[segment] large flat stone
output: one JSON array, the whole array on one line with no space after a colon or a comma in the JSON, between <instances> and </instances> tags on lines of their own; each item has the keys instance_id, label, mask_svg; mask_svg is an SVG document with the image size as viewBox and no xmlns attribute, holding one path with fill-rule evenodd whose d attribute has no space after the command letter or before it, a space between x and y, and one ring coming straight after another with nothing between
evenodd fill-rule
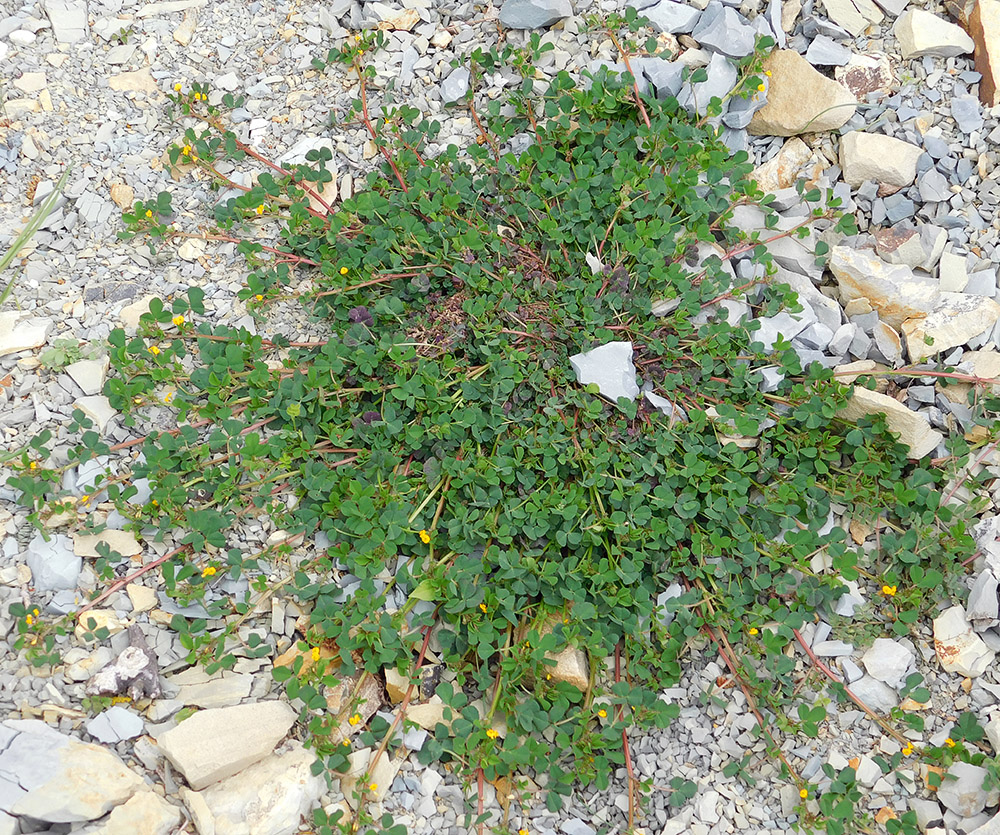
<instances>
[{"instance_id":1,"label":"large flat stone","mask_svg":"<svg viewBox=\"0 0 1000 835\"><path fill-rule=\"evenodd\" d=\"M990 297L947 292L941 293L935 307L924 317L909 319L902 324L902 330L911 362L917 362L936 353L966 344L969 340L993 327L1000 318L1000 306Z\"/></svg>"},{"instance_id":2,"label":"large flat stone","mask_svg":"<svg viewBox=\"0 0 1000 835\"><path fill-rule=\"evenodd\" d=\"M0 755L0 775L15 775L19 792L15 796L5 793L0 797L0 810L15 816L25 816L52 823L73 823L95 820L126 801L145 785L141 777L128 769L115 753L97 745L86 744L65 736L37 720L7 720L0 729L0 734L12 738Z\"/></svg>"},{"instance_id":3,"label":"large flat stone","mask_svg":"<svg viewBox=\"0 0 1000 835\"><path fill-rule=\"evenodd\" d=\"M847 88L821 74L794 50L774 50L764 62L763 69L771 73L767 104L755 113L748 129L749 133L756 135L789 136L805 133L814 133L837 129L846 123L855 113L857 101Z\"/></svg>"},{"instance_id":4,"label":"large flat stone","mask_svg":"<svg viewBox=\"0 0 1000 835\"><path fill-rule=\"evenodd\" d=\"M832 21L845 29L856 37L864 32L871 24L880 22L885 18L877 6L870 0L822 0L823 5Z\"/></svg>"},{"instance_id":5,"label":"large flat stone","mask_svg":"<svg viewBox=\"0 0 1000 835\"><path fill-rule=\"evenodd\" d=\"M926 56L945 58L954 57L973 52L975 45L973 39L957 25L922 9L909 9L897 18L893 31L897 39L904 60Z\"/></svg>"},{"instance_id":6,"label":"large flat stone","mask_svg":"<svg viewBox=\"0 0 1000 835\"><path fill-rule=\"evenodd\" d=\"M934 647L940 664L946 672L952 672L973 678L982 675L992 662L996 655L973 630L966 617L964 608L960 605L956 605L941 613L933 622Z\"/></svg>"},{"instance_id":7,"label":"large flat stone","mask_svg":"<svg viewBox=\"0 0 1000 835\"><path fill-rule=\"evenodd\" d=\"M867 299L872 308L877 311L881 320L896 330L900 329L904 321L929 314L938 302L940 295L936 281L929 276L918 275L904 265L889 265L868 250L858 250L838 245L831 250L829 268L837 280L843 304L859 298Z\"/></svg>"},{"instance_id":8,"label":"large flat stone","mask_svg":"<svg viewBox=\"0 0 1000 835\"><path fill-rule=\"evenodd\" d=\"M903 187L912 184L916 177L917 160L925 152L920 147L892 137L860 131L852 131L841 137L840 155L843 178L849 185L856 187L869 180L892 186Z\"/></svg>"},{"instance_id":9,"label":"large flat stone","mask_svg":"<svg viewBox=\"0 0 1000 835\"><path fill-rule=\"evenodd\" d=\"M235 774L272 753L278 742L284 737L295 721L295 713L287 703L277 701L266 701L250 704L200 711L160 736L158 742L166 757L184 775L192 789L197 791Z\"/></svg>"}]
</instances>

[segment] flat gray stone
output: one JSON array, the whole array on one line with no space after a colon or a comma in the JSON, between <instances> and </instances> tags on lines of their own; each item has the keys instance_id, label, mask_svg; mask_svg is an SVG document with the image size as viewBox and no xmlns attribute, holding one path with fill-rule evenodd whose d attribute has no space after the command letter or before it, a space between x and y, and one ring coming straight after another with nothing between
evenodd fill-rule
<instances>
[{"instance_id":1,"label":"flat gray stone","mask_svg":"<svg viewBox=\"0 0 1000 835\"><path fill-rule=\"evenodd\" d=\"M967 607L967 618L976 631L980 632L997 625L998 613L1000 606L998 599L998 582L991 570L987 569L979 574L970 591Z\"/></svg>"},{"instance_id":2,"label":"flat gray stone","mask_svg":"<svg viewBox=\"0 0 1000 835\"><path fill-rule=\"evenodd\" d=\"M44 7L51 23L56 40L60 43L69 44L84 40L88 33L88 12L86 0L45 0Z\"/></svg>"},{"instance_id":3,"label":"flat gray stone","mask_svg":"<svg viewBox=\"0 0 1000 835\"><path fill-rule=\"evenodd\" d=\"M852 51L845 46L824 35L817 35L810 45L805 54L806 61L815 66L843 66L848 63L852 55Z\"/></svg>"},{"instance_id":4,"label":"flat gray stone","mask_svg":"<svg viewBox=\"0 0 1000 835\"><path fill-rule=\"evenodd\" d=\"M72 542L66 535L51 535L47 543L41 533L36 533L28 545L26 552L26 562L32 573L32 580L36 589L40 591L72 590L76 588L83 564L83 559L74 553Z\"/></svg>"},{"instance_id":5,"label":"flat gray stone","mask_svg":"<svg viewBox=\"0 0 1000 835\"><path fill-rule=\"evenodd\" d=\"M505 0L499 14L499 18L502 25L510 29L531 29L547 27L573 14L573 10L570 0Z\"/></svg>"},{"instance_id":6,"label":"flat gray stone","mask_svg":"<svg viewBox=\"0 0 1000 835\"><path fill-rule=\"evenodd\" d=\"M894 688L898 688L903 684L906 674L914 664L915 658L913 651L903 644L894 640L883 638L877 638L863 656L862 661L869 675L885 683Z\"/></svg>"},{"instance_id":7,"label":"flat gray stone","mask_svg":"<svg viewBox=\"0 0 1000 835\"><path fill-rule=\"evenodd\" d=\"M718 53L737 58L744 57L753 52L756 36L756 30L742 19L735 9L712 1L701 16L691 35L701 46Z\"/></svg>"},{"instance_id":8,"label":"flat gray stone","mask_svg":"<svg viewBox=\"0 0 1000 835\"><path fill-rule=\"evenodd\" d=\"M441 95L442 101L446 104L451 104L456 102L463 98L468 92L470 88L470 71L464 67L456 67L441 83Z\"/></svg>"},{"instance_id":9,"label":"flat gray stone","mask_svg":"<svg viewBox=\"0 0 1000 835\"><path fill-rule=\"evenodd\" d=\"M87 723L87 731L100 742L113 745L121 741L134 738L142 734L144 730L144 721L138 714L119 705L115 705L102 712Z\"/></svg>"},{"instance_id":10,"label":"flat gray stone","mask_svg":"<svg viewBox=\"0 0 1000 835\"><path fill-rule=\"evenodd\" d=\"M868 707L876 712L886 714L893 708L897 706L899 701L896 692L885 683L876 679L869 675L865 675L850 685L851 691Z\"/></svg>"},{"instance_id":11,"label":"flat gray stone","mask_svg":"<svg viewBox=\"0 0 1000 835\"><path fill-rule=\"evenodd\" d=\"M642 15L647 17L652 27L659 31L674 34L691 33L695 27L702 13L699 9L674 0L662 0L653 6L642 10Z\"/></svg>"}]
</instances>

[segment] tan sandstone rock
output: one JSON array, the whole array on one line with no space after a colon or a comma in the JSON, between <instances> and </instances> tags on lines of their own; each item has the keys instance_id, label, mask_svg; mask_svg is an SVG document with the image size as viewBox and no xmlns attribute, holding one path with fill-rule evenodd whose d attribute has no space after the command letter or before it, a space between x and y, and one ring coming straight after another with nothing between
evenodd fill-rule
<instances>
[{"instance_id":1,"label":"tan sandstone rock","mask_svg":"<svg viewBox=\"0 0 1000 835\"><path fill-rule=\"evenodd\" d=\"M846 123L855 113L857 102L853 95L842 85L822 75L794 50L776 50L764 61L763 69L771 73L767 104L755 113L748 129L753 135L791 136L804 133L820 132L837 129Z\"/></svg>"}]
</instances>

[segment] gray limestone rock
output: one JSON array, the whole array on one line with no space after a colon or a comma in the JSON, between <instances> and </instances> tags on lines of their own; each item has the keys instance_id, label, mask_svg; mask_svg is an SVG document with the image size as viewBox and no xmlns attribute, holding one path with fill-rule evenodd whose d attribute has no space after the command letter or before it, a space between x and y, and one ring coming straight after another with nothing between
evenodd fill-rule
<instances>
[{"instance_id":1,"label":"gray limestone rock","mask_svg":"<svg viewBox=\"0 0 1000 835\"><path fill-rule=\"evenodd\" d=\"M88 33L88 10L86 0L45 0L44 6L51 23L56 39L59 43L69 44L84 40Z\"/></svg>"},{"instance_id":2,"label":"gray limestone rock","mask_svg":"<svg viewBox=\"0 0 1000 835\"><path fill-rule=\"evenodd\" d=\"M885 683L869 675L866 675L851 684L851 690L866 706L879 713L887 713L899 704L896 692Z\"/></svg>"},{"instance_id":3,"label":"gray limestone rock","mask_svg":"<svg viewBox=\"0 0 1000 835\"><path fill-rule=\"evenodd\" d=\"M982 786L989 772L984 768L963 762L956 762L948 769L937 792L937 799L948 809L963 817L970 817L983 811L987 805L988 795Z\"/></svg>"},{"instance_id":4,"label":"gray limestone rock","mask_svg":"<svg viewBox=\"0 0 1000 835\"><path fill-rule=\"evenodd\" d=\"M853 52L845 46L824 35L817 35L810 45L805 55L806 60L815 66L845 66L849 61Z\"/></svg>"},{"instance_id":5,"label":"gray limestone rock","mask_svg":"<svg viewBox=\"0 0 1000 835\"><path fill-rule=\"evenodd\" d=\"M573 10L570 0L505 0L499 14L499 18L502 25L510 29L531 29L548 27L556 22L573 14Z\"/></svg>"},{"instance_id":6,"label":"gray limestone rock","mask_svg":"<svg viewBox=\"0 0 1000 835\"><path fill-rule=\"evenodd\" d=\"M702 14L701 10L674 0L660 0L655 6L643 9L642 14L649 19L651 25L659 31L674 34L691 33Z\"/></svg>"},{"instance_id":7,"label":"gray limestone rock","mask_svg":"<svg viewBox=\"0 0 1000 835\"><path fill-rule=\"evenodd\" d=\"M109 708L87 722L87 731L100 742L107 744L116 744L121 741L134 738L142 734L144 729L143 719L137 714L118 704Z\"/></svg>"},{"instance_id":8,"label":"gray limestone rock","mask_svg":"<svg viewBox=\"0 0 1000 835\"><path fill-rule=\"evenodd\" d=\"M754 48L756 32L733 8L723 6L716 2L711 2L690 34L704 47L731 57L739 58L750 54Z\"/></svg>"},{"instance_id":9,"label":"gray limestone rock","mask_svg":"<svg viewBox=\"0 0 1000 835\"><path fill-rule=\"evenodd\" d=\"M967 618L978 633L997 625L998 621L998 609L1000 605L998 598L998 580L990 569L986 569L979 574L971 588L967 605Z\"/></svg>"},{"instance_id":10,"label":"gray limestone rock","mask_svg":"<svg viewBox=\"0 0 1000 835\"><path fill-rule=\"evenodd\" d=\"M75 589L84 561L75 554L69 537L62 535L53 535L47 543L42 534L38 532L29 543L26 553L26 562L32 573L32 578L36 589L42 591L71 590Z\"/></svg>"},{"instance_id":11,"label":"gray limestone rock","mask_svg":"<svg viewBox=\"0 0 1000 835\"><path fill-rule=\"evenodd\" d=\"M451 104L456 102L463 98L468 92L470 88L470 71L464 67L457 67L446 77L441 81L441 95L442 101L446 104Z\"/></svg>"},{"instance_id":12,"label":"gray limestone rock","mask_svg":"<svg viewBox=\"0 0 1000 835\"><path fill-rule=\"evenodd\" d=\"M898 688L903 684L906 675L915 662L915 656L912 650L904 644L898 641L882 638L877 638L863 656L862 661L869 675L885 683L894 688Z\"/></svg>"}]
</instances>

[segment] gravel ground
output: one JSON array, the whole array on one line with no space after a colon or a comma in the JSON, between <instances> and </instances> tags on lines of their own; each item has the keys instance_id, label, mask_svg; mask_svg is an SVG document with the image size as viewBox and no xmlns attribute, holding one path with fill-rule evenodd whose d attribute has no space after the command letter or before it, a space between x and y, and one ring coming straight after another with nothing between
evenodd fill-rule
<instances>
[{"instance_id":1,"label":"gravel ground","mask_svg":"<svg viewBox=\"0 0 1000 835\"><path fill-rule=\"evenodd\" d=\"M495 6L452 2L300 2L76 0L0 1L0 98L5 100L0 127L0 253L69 165L73 168L58 208L16 261L22 268L0 316L0 339L24 337L25 328L43 328L43 345L0 353L0 452L17 449L46 428L64 448L74 404L95 393L70 373L41 366L40 353L69 344L82 348L71 359L97 358L111 329L127 322L150 292L166 298L195 284L205 290L207 315L217 323L257 328L236 295L245 282L245 264L231 243L163 250L153 257L142 243L118 241L121 207L171 189L178 216L193 228L220 198L199 178L174 183L164 165L164 151L180 132L164 115L164 94L176 83L208 82L215 101L225 92L246 92L249 100L233 117L241 134L275 159L302 150L317 137L332 136L340 192L346 195L373 164L374 152L361 128L329 130L330 119L345 116L357 89L339 73L316 74L309 62L359 29L414 9L409 31L389 31L389 48L377 56L374 87L443 121L442 142L469 143L478 133L466 110L443 103L462 91L462 77L452 75L452 60L504 35L516 45L528 36L523 30L502 30ZM903 60L891 28L893 15L854 38L831 28L818 4L806 2L787 38L790 50L825 49L878 56L892 68L887 93L875 90L842 130L806 136L831 185L840 181L839 132L862 128L921 147L916 181L890 195L870 181L848 191L863 234L896 224L943 229L950 265L966 276L965 292L995 298L1000 189L993 175L1000 126L995 113L978 107L978 80L970 55ZM637 774L652 784L637 823L648 833L782 832L794 827L798 791L779 778L777 767L753 732L754 716L709 646L694 647L684 680L663 694L682 708L669 730L632 739ZM156 784L182 809L179 778L152 753L148 742L173 727L183 681L168 678L186 667L175 633L159 627L177 606L159 597L143 608L142 589L113 595L106 607L140 624L168 679L166 696L141 717L142 736L108 742L77 714L86 679L129 645L124 631L96 651L74 640L63 668L34 670L14 651L0 653L0 716L44 718L65 734L103 744ZM74 569L74 542L66 536L40 541L10 488L0 487L0 635L14 642L9 603L31 600L48 615L71 607L77 594L99 585L90 562ZM1000 678L992 666L975 680L940 670L929 623L918 626L919 637L887 648L893 662L922 673L932 694L925 732L914 739L942 743L957 715L971 709L985 725L1000 695ZM415 756L404 762L381 805L414 833L464 833L469 803L455 776L418 765ZM625 832L629 815L623 772L608 790L579 789L557 815L546 811L537 785L527 781L522 804L512 804L506 828L577 835ZM815 740L790 739L785 753L805 778L820 780L822 764L893 754L899 745L849 706L830 706L832 717ZM864 311L844 318L846 341L815 328L796 345L832 364L865 358L900 365L899 335ZM556 45L540 67L545 74L613 60L610 44L585 34L582 14L620 9L618 1L573 0L573 14L542 33ZM920 776L904 767L890 773L866 771L864 810L902 813L927 796ZM216 683L206 708L261 701L274 693L269 664L246 658L238 664L239 682ZM967 408L939 396L930 379L914 381L905 403L944 433L968 426ZM862 650L832 644L853 639L819 623L805 637L852 681L863 679ZM277 653L289 646L300 609L280 599L248 626L270 635ZM286 304L260 329L301 341L321 337L325 327ZM786 144L782 137L751 137L734 128L726 139L764 164ZM948 362L960 363L964 351L996 346L1000 324L957 345ZM670 780L678 776L698 783L698 795L676 809L668 804ZM749 753L755 786L722 774L723 766ZM240 535L248 548L275 533L264 519L247 525ZM969 831L986 817L947 812L948 831ZM134 432L111 416L104 433L111 444L129 440ZM501 72L487 81L486 97L498 96L512 77ZM820 687L802 656L795 671L806 689ZM20 831L0 812L0 833L42 831L23 818ZM765 10L759 2L728 5L752 19ZM67 487L82 491L92 473L71 473ZM72 585L41 575L63 564ZM320 800L330 810L343 801L336 789ZM185 810L172 831L195 831ZM487 787L486 808L501 815L492 787ZM82 824L57 824L50 832L79 831ZM171 548L170 540L149 546L159 556ZM877 588L861 588L862 597L877 599ZM830 34L835 47L813 42Z\"/></svg>"}]
</instances>

